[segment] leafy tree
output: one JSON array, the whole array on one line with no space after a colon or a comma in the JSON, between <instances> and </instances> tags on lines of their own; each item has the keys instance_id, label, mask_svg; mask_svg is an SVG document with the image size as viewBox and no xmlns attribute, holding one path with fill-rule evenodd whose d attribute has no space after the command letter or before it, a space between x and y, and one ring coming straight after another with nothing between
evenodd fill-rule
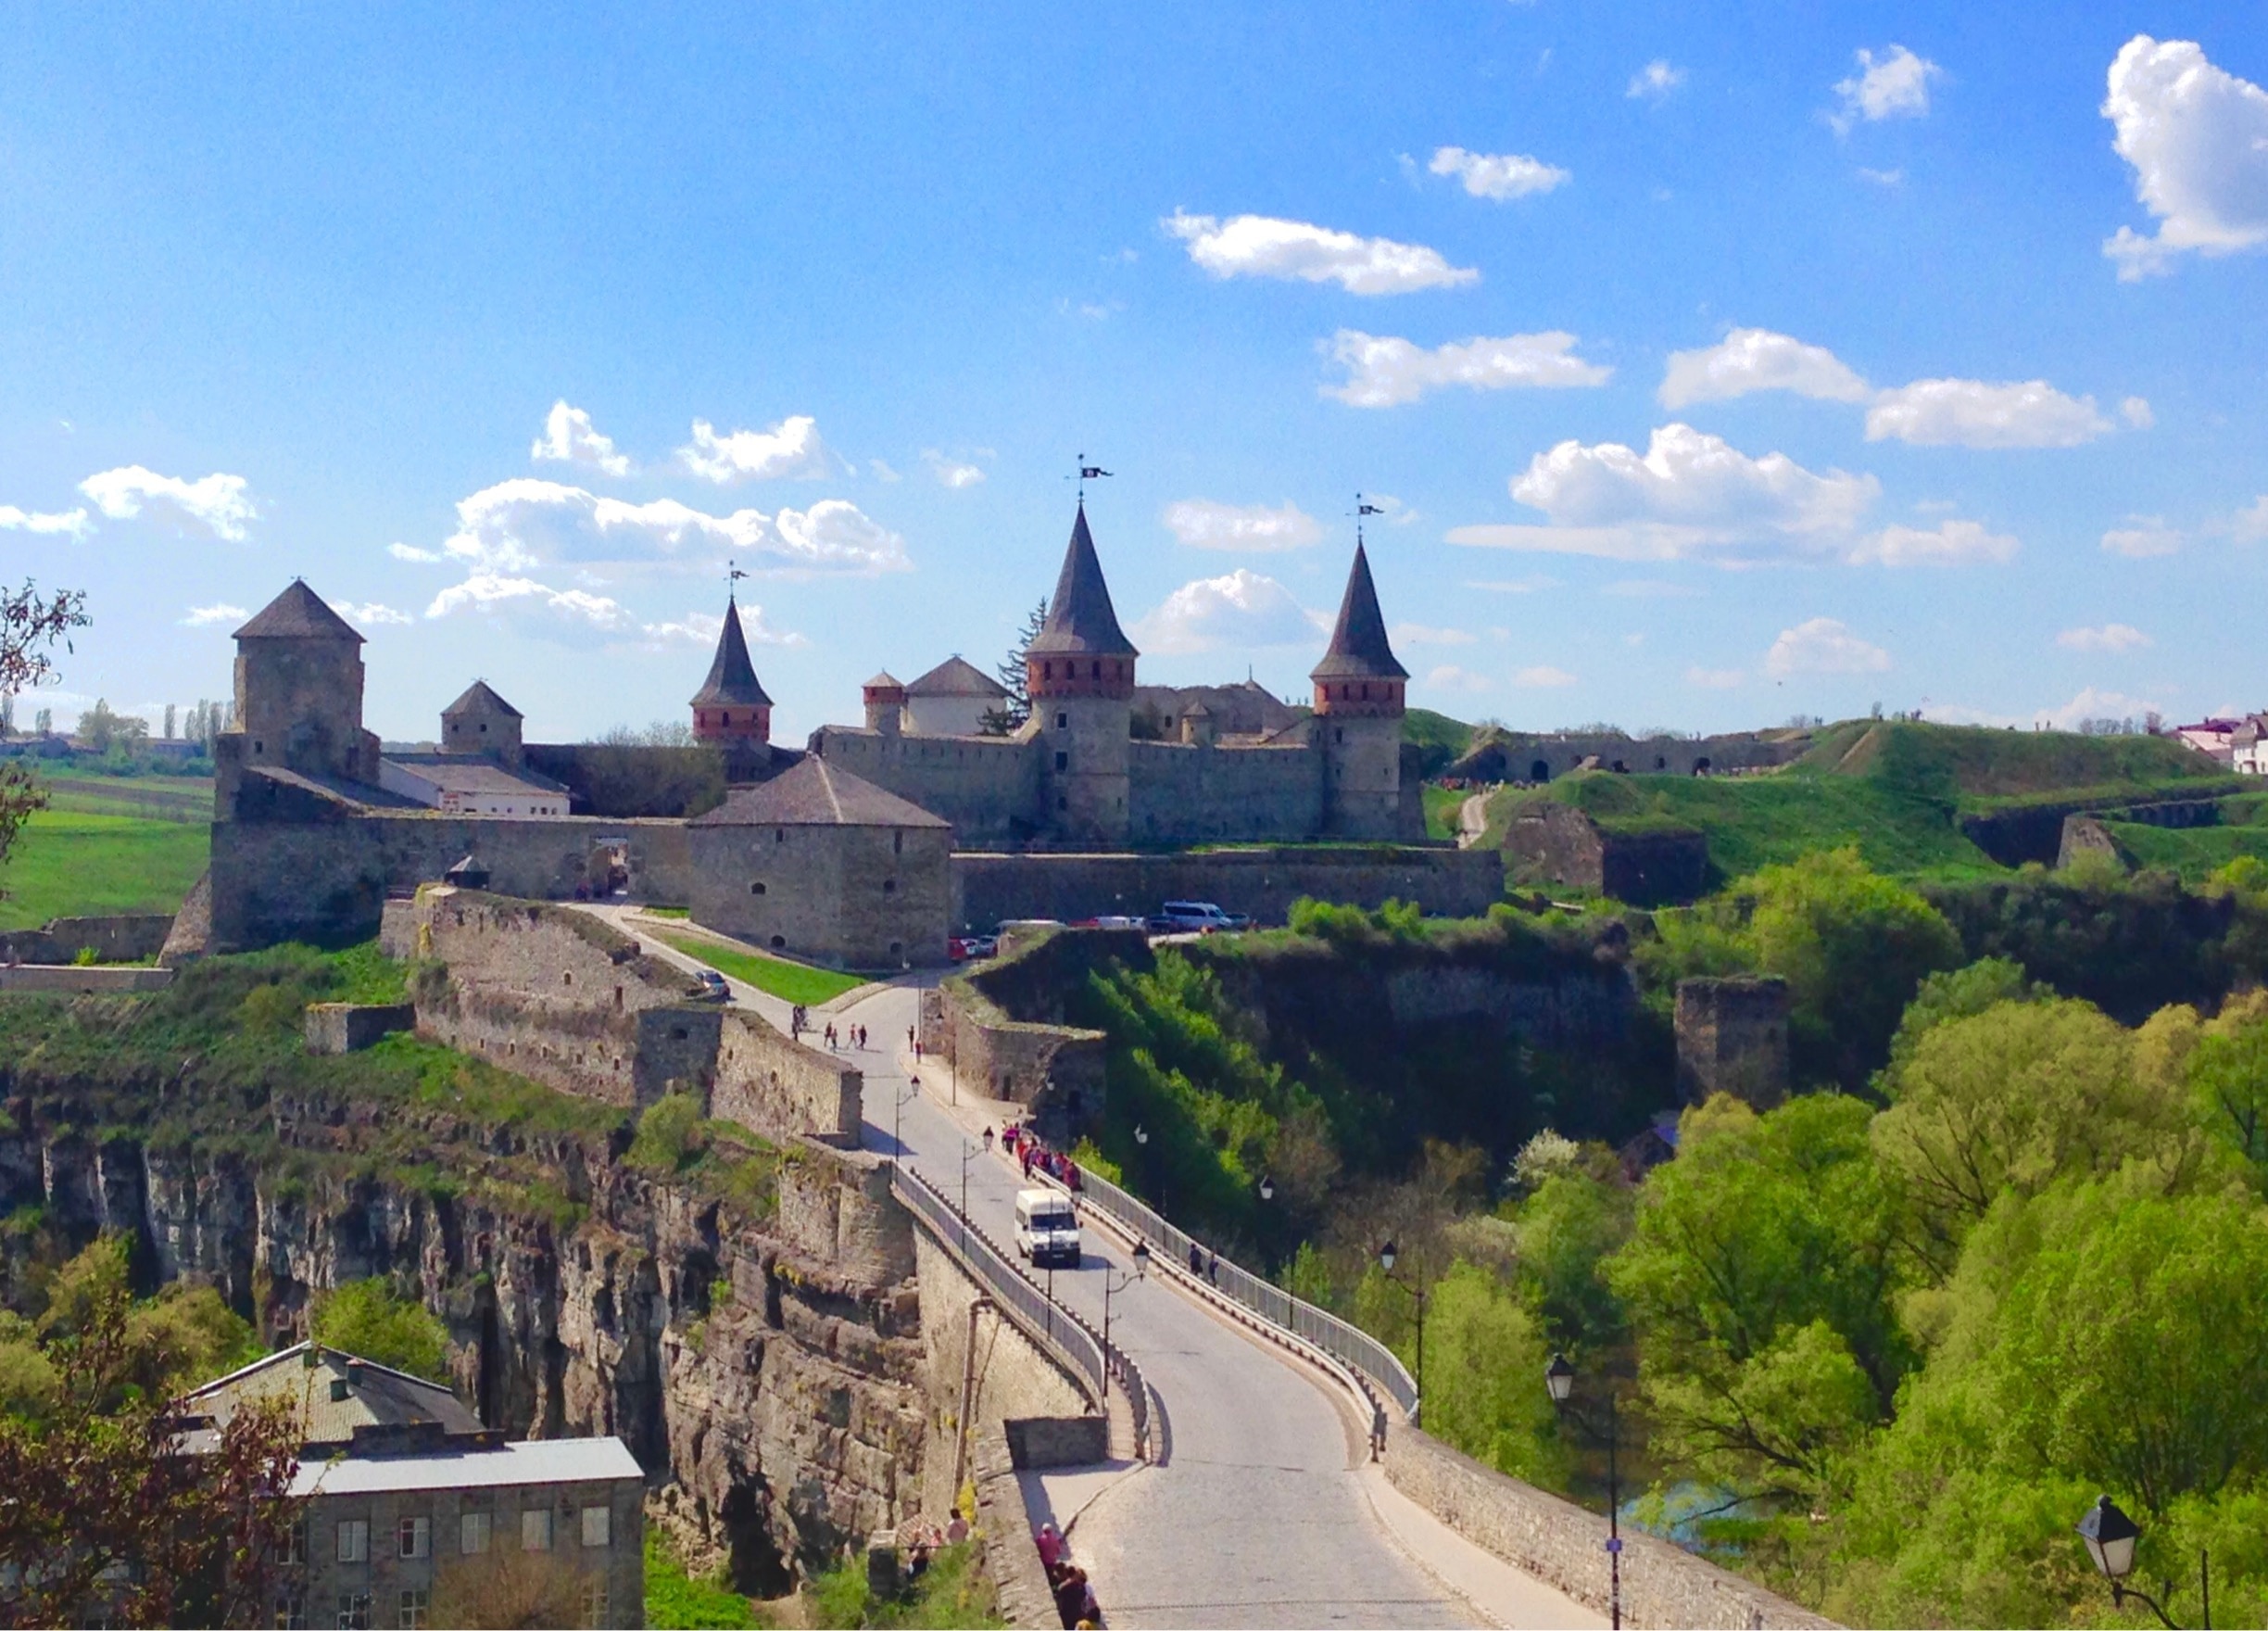
<instances>
[{"instance_id":1,"label":"leafy tree","mask_svg":"<svg viewBox=\"0 0 2268 1631\"><path fill-rule=\"evenodd\" d=\"M1678 1159L1651 1172L1639 1199L1632 1241L1605 1266L1608 1283L1627 1307L1640 1352L1642 1386L1657 1422L1655 1448L1667 1460L1738 1494L1811 1501L1830 1486L1863 1434L1889 1415L1898 1384L1917 1358L1894 1309L1904 1282L1895 1241L1893 1197L1867 1140L1868 1106L1855 1099L1826 1095L1798 1098L1763 1117L1722 1095L1685 1114Z\"/></svg>"},{"instance_id":2,"label":"leafy tree","mask_svg":"<svg viewBox=\"0 0 2268 1631\"><path fill-rule=\"evenodd\" d=\"M1922 1035L1938 1025L1980 1014L2004 1002L2043 1001L2055 995L2051 987L2027 980L2022 966L2003 956L1981 959L1957 969L1935 972L1924 978L1905 1010L1890 1043L1888 1069L1896 1072L1910 1059Z\"/></svg>"},{"instance_id":3,"label":"leafy tree","mask_svg":"<svg viewBox=\"0 0 2268 1631\"><path fill-rule=\"evenodd\" d=\"M2184 1063L2197 1107L2208 1126L2260 1173L2268 1174L2268 994L2258 993L2231 1003L2211 1027L2206 1027Z\"/></svg>"},{"instance_id":4,"label":"leafy tree","mask_svg":"<svg viewBox=\"0 0 2268 1631\"><path fill-rule=\"evenodd\" d=\"M265 1616L282 1541L299 1507L287 1495L299 1448L296 1428L284 1408L236 1413L208 1453L184 1454L168 1394L145 1387L150 1357L145 1334L137 1334L123 1280L96 1271L74 1290L67 1319L52 1325L44 1351L53 1385L38 1418L0 1417L0 1560L10 1578L2 1612L16 1625L246 1625Z\"/></svg>"},{"instance_id":5,"label":"leafy tree","mask_svg":"<svg viewBox=\"0 0 2268 1631\"><path fill-rule=\"evenodd\" d=\"M1014 643L995 670L996 677L1010 695L1002 706L986 712L980 724L984 734L1001 736L1012 735L1031 715L1027 661L1032 644L1043 630L1049 607L1048 597L1042 596L1025 621Z\"/></svg>"},{"instance_id":6,"label":"leafy tree","mask_svg":"<svg viewBox=\"0 0 2268 1631\"><path fill-rule=\"evenodd\" d=\"M89 623L82 591L62 590L44 598L28 579L20 590L0 592L0 692L10 696L55 677L56 668L48 650L59 639L70 651L69 632ZM4 863L30 814L46 804L48 794L26 761L13 760L0 765L0 863ZM38 730L44 737L52 727L52 711L41 708L37 714Z\"/></svg>"},{"instance_id":7,"label":"leafy tree","mask_svg":"<svg viewBox=\"0 0 2268 1631\"><path fill-rule=\"evenodd\" d=\"M99 698L81 717L77 735L93 752L105 752L118 743L137 744L148 736L148 723L138 715L120 714L110 708L105 700Z\"/></svg>"},{"instance_id":8,"label":"leafy tree","mask_svg":"<svg viewBox=\"0 0 2268 1631\"><path fill-rule=\"evenodd\" d=\"M1431 1285L1426 1312L1425 1426L1435 1436L1513 1476L1552 1486L1564 1486L1569 1460L1542 1375L1552 1349L1538 1321L1512 1288L1475 1264L1459 1261ZM1403 1358L1414 1363L1414 1343Z\"/></svg>"},{"instance_id":9,"label":"leafy tree","mask_svg":"<svg viewBox=\"0 0 2268 1631\"><path fill-rule=\"evenodd\" d=\"M445 1561L436 1571L431 1601L432 1623L438 1625L500 1628L504 1631L538 1631L544 1627L593 1624L579 1598L576 1572L561 1566L555 1554L505 1545L478 1557Z\"/></svg>"},{"instance_id":10,"label":"leafy tree","mask_svg":"<svg viewBox=\"0 0 2268 1631\"><path fill-rule=\"evenodd\" d=\"M434 1381L447 1381L447 1332L440 1321L419 1302L398 1296L384 1280L373 1278L346 1283L318 1297L310 1318L310 1336L322 1345Z\"/></svg>"},{"instance_id":11,"label":"leafy tree","mask_svg":"<svg viewBox=\"0 0 2268 1631\"><path fill-rule=\"evenodd\" d=\"M1602 1265L1632 1236L1635 1193L1617 1180L1571 1164L1545 1178L1515 1212L1520 1266L1554 1343L1561 1347L1601 1348L1619 1341L1625 1332L1624 1309L1601 1275Z\"/></svg>"}]
</instances>

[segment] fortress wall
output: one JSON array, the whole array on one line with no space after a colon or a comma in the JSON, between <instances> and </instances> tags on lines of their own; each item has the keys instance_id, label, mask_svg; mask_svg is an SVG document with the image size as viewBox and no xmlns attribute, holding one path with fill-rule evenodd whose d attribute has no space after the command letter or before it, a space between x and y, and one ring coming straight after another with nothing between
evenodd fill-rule
<instances>
[{"instance_id":1,"label":"fortress wall","mask_svg":"<svg viewBox=\"0 0 2268 1631\"><path fill-rule=\"evenodd\" d=\"M84 951L92 950L99 963L131 962L156 955L165 944L174 921L170 915L137 914L107 917L68 917L50 919L44 927L0 933L0 962L36 964L69 964Z\"/></svg>"},{"instance_id":2,"label":"fortress wall","mask_svg":"<svg viewBox=\"0 0 2268 1631\"><path fill-rule=\"evenodd\" d=\"M869 1152L838 1150L797 1137L785 1143L788 1158L780 1164L776 1233L792 1246L857 1284L889 1287L915 1273L915 1242L918 1233L912 1215L892 1193L888 1164Z\"/></svg>"},{"instance_id":3,"label":"fortress wall","mask_svg":"<svg viewBox=\"0 0 2268 1631\"><path fill-rule=\"evenodd\" d=\"M1137 740L1129 744L1129 835L1135 841L1180 843L1312 836L1323 829L1324 754L1305 744L1269 746L1202 746Z\"/></svg>"},{"instance_id":4,"label":"fortress wall","mask_svg":"<svg viewBox=\"0 0 2268 1631\"><path fill-rule=\"evenodd\" d=\"M710 1099L710 1115L737 1122L775 1144L801 1134L825 1142L846 1141L855 1147L862 1126L863 1072L839 1058L788 1040L760 1016L737 1011L724 1016Z\"/></svg>"},{"instance_id":5,"label":"fortress wall","mask_svg":"<svg viewBox=\"0 0 2268 1631\"><path fill-rule=\"evenodd\" d=\"M813 750L831 764L913 802L952 824L956 842L963 845L1005 843L1029 837L1040 813L1040 756L1033 744L1012 738L920 738L829 725L813 736Z\"/></svg>"},{"instance_id":6,"label":"fortress wall","mask_svg":"<svg viewBox=\"0 0 2268 1631\"><path fill-rule=\"evenodd\" d=\"M1392 898L1416 902L1430 916L1476 917L1503 896L1502 856L1492 851L1383 844L1254 848L1182 854L1018 854L957 853L952 857L957 923L977 929L1017 918L1078 919L1098 915L1149 915L1168 899L1207 900L1265 924L1283 923L1293 902L1303 896L1373 908Z\"/></svg>"},{"instance_id":7,"label":"fortress wall","mask_svg":"<svg viewBox=\"0 0 2268 1631\"><path fill-rule=\"evenodd\" d=\"M933 828L715 826L692 828L691 844L696 862L691 905L696 921L757 944L840 967L891 969L944 963L950 918L950 831Z\"/></svg>"},{"instance_id":8,"label":"fortress wall","mask_svg":"<svg viewBox=\"0 0 2268 1631\"><path fill-rule=\"evenodd\" d=\"M1630 773L1685 775L1773 768L1792 762L1810 747L1809 732L1763 733L1743 732L1699 739L1638 739L1616 735L1512 734L1489 741L1450 767L1453 774L1479 780L1522 781L1556 778L1578 767L1587 757L1595 757L1604 767L1619 765ZM1548 774L1542 778L1533 774L1539 762Z\"/></svg>"},{"instance_id":9,"label":"fortress wall","mask_svg":"<svg viewBox=\"0 0 2268 1631\"><path fill-rule=\"evenodd\" d=\"M656 819L501 819L418 812L390 812L309 822L220 821L211 836L212 950L240 952L295 939L327 944L348 943L376 935L385 897L439 879L468 853L489 870L496 892L532 899L566 899L589 879L593 851L607 843L625 848L631 897L682 904L692 895L692 868L687 830L683 822Z\"/></svg>"}]
</instances>

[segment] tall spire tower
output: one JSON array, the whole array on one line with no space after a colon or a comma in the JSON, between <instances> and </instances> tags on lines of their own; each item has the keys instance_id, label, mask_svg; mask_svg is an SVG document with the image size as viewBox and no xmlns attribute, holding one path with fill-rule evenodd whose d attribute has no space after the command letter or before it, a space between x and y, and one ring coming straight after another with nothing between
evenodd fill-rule
<instances>
[{"instance_id":1,"label":"tall spire tower","mask_svg":"<svg viewBox=\"0 0 2268 1631\"><path fill-rule=\"evenodd\" d=\"M1042 777L1051 832L1059 839L1078 841L1123 841L1128 829L1128 747L1137 651L1118 624L1081 500L1047 617L1027 653L1027 688L1034 707L1030 727L1045 748Z\"/></svg>"},{"instance_id":2,"label":"tall spire tower","mask_svg":"<svg viewBox=\"0 0 2268 1631\"><path fill-rule=\"evenodd\" d=\"M1311 673L1318 744L1326 758L1324 825L1328 832L1350 837L1390 838L1400 837L1406 823L1402 807L1401 752L1407 673L1392 651L1365 548L1359 537L1348 581L1327 651Z\"/></svg>"},{"instance_id":3,"label":"tall spire tower","mask_svg":"<svg viewBox=\"0 0 2268 1631\"><path fill-rule=\"evenodd\" d=\"M755 676L735 597L728 591L728 602L712 664L705 683L690 701L696 740L724 746L768 745L772 701Z\"/></svg>"}]
</instances>

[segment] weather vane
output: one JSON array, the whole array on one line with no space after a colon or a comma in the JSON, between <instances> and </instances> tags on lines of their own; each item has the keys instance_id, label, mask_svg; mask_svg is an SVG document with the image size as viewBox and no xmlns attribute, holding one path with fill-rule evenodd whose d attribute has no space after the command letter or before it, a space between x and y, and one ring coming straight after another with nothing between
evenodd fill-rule
<instances>
[{"instance_id":1,"label":"weather vane","mask_svg":"<svg viewBox=\"0 0 2268 1631\"><path fill-rule=\"evenodd\" d=\"M728 586L728 599L733 598L733 586L739 580L748 577L749 574L737 568L736 562L728 558L727 582Z\"/></svg>"},{"instance_id":2,"label":"weather vane","mask_svg":"<svg viewBox=\"0 0 2268 1631\"><path fill-rule=\"evenodd\" d=\"M1084 487L1087 480L1110 477L1115 474L1097 466L1086 464L1085 456L1082 451L1078 456L1078 499L1083 507Z\"/></svg>"},{"instance_id":3,"label":"weather vane","mask_svg":"<svg viewBox=\"0 0 2268 1631\"><path fill-rule=\"evenodd\" d=\"M1357 508L1354 514L1357 522L1357 536L1358 547L1363 541L1363 517L1386 514L1384 507L1367 502L1359 491L1356 495Z\"/></svg>"}]
</instances>

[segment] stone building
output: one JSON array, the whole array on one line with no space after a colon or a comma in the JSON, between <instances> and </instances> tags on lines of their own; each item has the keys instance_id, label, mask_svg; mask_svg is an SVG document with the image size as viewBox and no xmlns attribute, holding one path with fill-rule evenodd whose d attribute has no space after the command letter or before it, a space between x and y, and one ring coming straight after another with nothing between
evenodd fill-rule
<instances>
[{"instance_id":1,"label":"stone building","mask_svg":"<svg viewBox=\"0 0 2268 1631\"><path fill-rule=\"evenodd\" d=\"M1784 1102L1789 1089L1789 986L1779 976L1685 979L1676 984L1674 1021L1678 1082L1682 1097L1696 1104L1720 1092L1732 1094L1764 1111Z\"/></svg>"},{"instance_id":2,"label":"stone building","mask_svg":"<svg viewBox=\"0 0 2268 1631\"><path fill-rule=\"evenodd\" d=\"M1332 639L1313 675L1314 710L1304 714L1240 692L1259 688L1221 688L1217 708L1210 692L1147 694L1138 706L1145 732L1137 738L1139 654L1118 623L1083 505L1079 508L1045 623L1026 654L1030 716L1011 737L926 731L907 687L884 671L864 687L864 726L821 727L809 751L949 820L962 848L1094 849L1223 841L1417 841L1424 832L1415 755L1401 741L1406 674L1392 653L1365 550L1358 544ZM1165 729L1165 695L1173 698L1172 729Z\"/></svg>"},{"instance_id":3,"label":"stone building","mask_svg":"<svg viewBox=\"0 0 2268 1631\"><path fill-rule=\"evenodd\" d=\"M983 734L989 718L999 716L1013 701L1006 688L956 654L903 687L904 730L926 736L974 736Z\"/></svg>"},{"instance_id":4,"label":"stone building","mask_svg":"<svg viewBox=\"0 0 2268 1631\"><path fill-rule=\"evenodd\" d=\"M515 1443L485 1426L447 1386L310 1343L300 1343L199 1388L181 1401L191 1452L209 1447L237 1410L281 1398L296 1419L302 1448L291 1492L307 1502L281 1564L271 1624L284 1627L435 1625L435 1605L517 1610L539 1618L475 1622L642 1626L645 1473L620 1437L566 1438Z\"/></svg>"},{"instance_id":5,"label":"stone building","mask_svg":"<svg viewBox=\"0 0 2268 1631\"><path fill-rule=\"evenodd\" d=\"M767 782L735 790L721 807L691 821L692 917L704 925L759 945L837 967L881 969L943 963L951 920L951 828L933 815L819 758L807 758Z\"/></svg>"}]
</instances>

